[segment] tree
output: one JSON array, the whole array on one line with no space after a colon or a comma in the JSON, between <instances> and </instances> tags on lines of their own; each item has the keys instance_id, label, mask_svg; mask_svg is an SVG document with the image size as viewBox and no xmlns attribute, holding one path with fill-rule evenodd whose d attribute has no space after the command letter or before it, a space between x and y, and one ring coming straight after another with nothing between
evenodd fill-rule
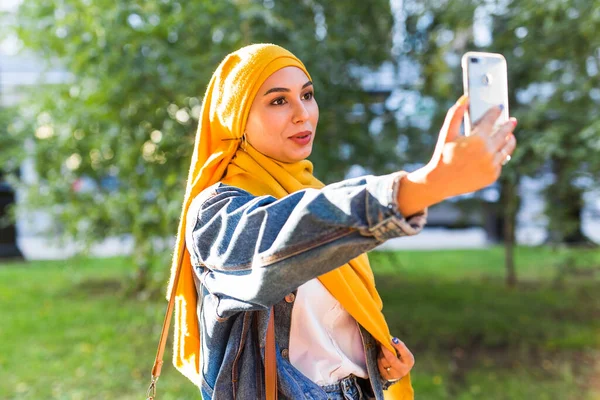
<instances>
[{"instance_id":1,"label":"tree","mask_svg":"<svg viewBox=\"0 0 600 400\"><path fill-rule=\"evenodd\" d=\"M63 84L39 86L23 104L22 121L35 121L34 129L19 129L17 135L21 142L34 141L31 152L40 180L28 187L27 206L51 210L57 223L55 234L89 243L108 236L131 233L134 241L134 259L138 267L138 289L145 288L153 265L162 265L153 274L163 280L171 251L162 241L176 233L202 97L212 72L227 53L252 42L273 42L288 48L304 61L312 75L321 112L317 143L313 158L318 175L328 180L342 177L350 164L360 164L374 171L389 169L390 143L395 143L395 133L388 124L375 141L368 128L376 114L368 105L360 115L352 117L353 107L372 102L360 86L360 68L373 68L390 59L392 17L387 0L337 2L321 1L252 1L248 0L179 2L172 0L134 2L99 0L24 0L19 9L15 30L25 49L33 51L49 62L59 63L68 73L68 78ZM93 183L91 190L74 190L83 179Z\"/></svg>"},{"instance_id":2,"label":"tree","mask_svg":"<svg viewBox=\"0 0 600 400\"><path fill-rule=\"evenodd\" d=\"M520 120L516 134L519 144L512 162L508 164L500 181L500 199L497 210L504 214L504 237L507 250L507 281L512 284L516 280L512 254L515 238L516 214L519 207L519 197L516 189L522 175L534 176L551 170L556 179L546 190L550 237L553 241L570 243L584 240L581 230L582 193L592 185L598 185L598 147L600 132L596 114L600 100L599 81L599 56L600 40L594 33L600 28L594 2L582 0L554 0L542 2L531 0L515 0L504 2L477 0L461 0L431 1L425 0L406 4L406 56L416 61L422 67L422 80L418 88L425 97L433 100L436 106L434 121L440 121L443 113L462 91L462 80L459 61L462 54L468 50L489 51L503 53L508 60L511 113ZM418 145L419 141L412 139L408 143Z\"/></svg>"}]
</instances>

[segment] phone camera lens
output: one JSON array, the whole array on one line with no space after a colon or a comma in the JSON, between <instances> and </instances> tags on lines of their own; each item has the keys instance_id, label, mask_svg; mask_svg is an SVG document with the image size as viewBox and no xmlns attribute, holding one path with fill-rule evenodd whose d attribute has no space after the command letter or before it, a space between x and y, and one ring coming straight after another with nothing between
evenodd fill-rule
<instances>
[{"instance_id":1,"label":"phone camera lens","mask_svg":"<svg viewBox=\"0 0 600 400\"><path fill-rule=\"evenodd\" d=\"M477 58L471 58L470 61L471 59L471 63L479 63L479 59Z\"/></svg>"}]
</instances>

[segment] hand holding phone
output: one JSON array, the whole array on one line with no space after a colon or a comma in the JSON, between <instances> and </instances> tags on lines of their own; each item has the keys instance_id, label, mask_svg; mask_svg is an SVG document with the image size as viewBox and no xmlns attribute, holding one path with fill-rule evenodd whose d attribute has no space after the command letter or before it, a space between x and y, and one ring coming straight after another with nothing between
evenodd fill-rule
<instances>
[{"instance_id":1,"label":"hand holding phone","mask_svg":"<svg viewBox=\"0 0 600 400\"><path fill-rule=\"evenodd\" d=\"M517 124L516 118L509 118L507 72L506 60L501 54L468 52L462 58L464 90L465 94L448 112L440 133L432 158L425 166L407 175L400 186L397 199L399 210L404 215L411 215L446 198L475 191L485 187L497 180L504 166L510 159L516 145L516 140L512 132ZM465 136L460 135L460 126L464 119L465 125Z\"/></svg>"},{"instance_id":2,"label":"hand holding phone","mask_svg":"<svg viewBox=\"0 0 600 400\"><path fill-rule=\"evenodd\" d=\"M431 160L423 167L408 174L402 182L398 191L397 201L400 212L404 215L410 215L450 197L475 191L485 187L497 180L504 165L515 149L516 141L512 132L518 123L513 117L495 129L494 126L503 112L498 106L491 107L474 127L469 136L461 135L460 128L469 104L468 96L462 96L456 104L449 109L439 135Z\"/></svg>"},{"instance_id":3,"label":"hand holding phone","mask_svg":"<svg viewBox=\"0 0 600 400\"><path fill-rule=\"evenodd\" d=\"M478 122L490 108L500 106L502 109L500 116L496 122L497 126L509 120L508 90L507 73L507 64L505 59L501 54L478 52L468 52L462 56L463 82L464 92L469 98L469 106L465 116L465 135L470 135L474 124Z\"/></svg>"}]
</instances>

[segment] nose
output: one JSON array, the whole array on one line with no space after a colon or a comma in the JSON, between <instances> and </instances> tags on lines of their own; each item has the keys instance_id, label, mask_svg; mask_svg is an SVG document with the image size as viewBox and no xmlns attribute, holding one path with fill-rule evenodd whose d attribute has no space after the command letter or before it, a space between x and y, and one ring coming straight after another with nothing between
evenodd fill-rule
<instances>
[{"instance_id":1,"label":"nose","mask_svg":"<svg viewBox=\"0 0 600 400\"><path fill-rule=\"evenodd\" d=\"M294 108L293 121L294 124L304 122L309 119L309 115L310 116L305 104L302 101L298 101L295 106Z\"/></svg>"}]
</instances>

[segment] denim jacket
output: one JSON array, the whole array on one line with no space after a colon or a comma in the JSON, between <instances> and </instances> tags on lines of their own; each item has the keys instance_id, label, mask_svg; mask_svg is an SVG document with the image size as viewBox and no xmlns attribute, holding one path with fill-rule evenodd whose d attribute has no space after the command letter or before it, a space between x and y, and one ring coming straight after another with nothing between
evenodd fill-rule
<instances>
[{"instance_id":1,"label":"denim jacket","mask_svg":"<svg viewBox=\"0 0 600 400\"><path fill-rule=\"evenodd\" d=\"M305 189L279 199L269 196L255 196L238 188L218 183L204 190L193 201L188 212L186 244L191 256L199 299L198 314L201 336L201 369L203 380L201 390L203 399L264 399L264 349L270 307L274 306L279 399L327 399L322 389L292 366L289 360L289 339L292 309L297 288L304 283L341 265L381 244L388 239L418 233L425 223L425 213L405 219L399 213L395 200L400 179L404 172L382 176L368 176L346 180L317 189ZM383 391L390 384L380 377L377 366L378 342L360 326L366 357L366 364L375 400L383 400Z\"/></svg>"}]
</instances>

